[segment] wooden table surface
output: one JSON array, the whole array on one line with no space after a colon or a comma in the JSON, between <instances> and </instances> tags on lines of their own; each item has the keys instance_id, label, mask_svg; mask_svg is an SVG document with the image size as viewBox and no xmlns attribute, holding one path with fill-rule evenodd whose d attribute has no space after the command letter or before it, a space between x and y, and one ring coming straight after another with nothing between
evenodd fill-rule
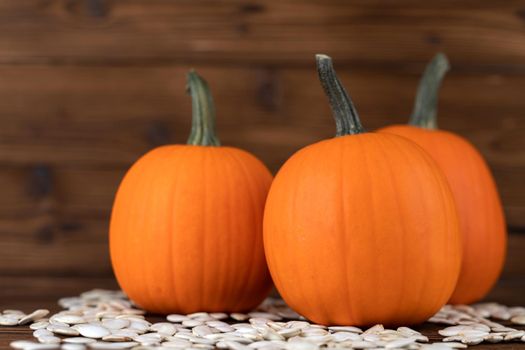
<instances>
[{"instance_id":1,"label":"wooden table surface","mask_svg":"<svg viewBox=\"0 0 525 350\"><path fill-rule=\"evenodd\" d=\"M110 278L85 277L79 278L46 276L48 277L0 277L0 309L14 308L29 312L37 308L46 308L53 312L59 311L61 307L57 306L57 300L61 297L77 295L81 292L95 288L115 289L119 288L114 279ZM516 284L516 282L508 283L503 280L496 287L488 297L487 300L499 302L511 306L517 306L520 301L525 301L524 287L525 282ZM0 350L10 349L9 345L11 341L24 339L33 340L32 331L26 326L18 327L0 327ZM426 335L434 342L442 338L437 332L442 326L427 323L414 328ZM484 349L525 349L525 343L513 342L515 343L487 344L476 345L475 348ZM156 322L163 320L161 315L147 315L148 320ZM519 327L515 325L511 327L525 330L525 326Z\"/></svg>"}]
</instances>

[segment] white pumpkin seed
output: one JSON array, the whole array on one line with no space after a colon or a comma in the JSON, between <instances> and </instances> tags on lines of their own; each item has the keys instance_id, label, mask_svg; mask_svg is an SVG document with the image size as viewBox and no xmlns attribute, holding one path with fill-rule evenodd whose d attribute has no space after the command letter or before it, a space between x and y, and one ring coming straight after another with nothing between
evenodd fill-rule
<instances>
[{"instance_id":1,"label":"white pumpkin seed","mask_svg":"<svg viewBox=\"0 0 525 350\"><path fill-rule=\"evenodd\" d=\"M56 334L72 336L76 336L80 334L79 331L73 328L69 327L59 326L55 325L51 325L46 329Z\"/></svg>"},{"instance_id":2,"label":"white pumpkin seed","mask_svg":"<svg viewBox=\"0 0 525 350\"><path fill-rule=\"evenodd\" d=\"M407 346L416 342L415 338L407 337L409 338L401 338L388 342L385 346L386 349L402 348Z\"/></svg>"},{"instance_id":3,"label":"white pumpkin seed","mask_svg":"<svg viewBox=\"0 0 525 350\"><path fill-rule=\"evenodd\" d=\"M27 315L21 318L18 322L19 325L24 325L31 322L36 321L43 318L49 314L49 310L45 309L38 309Z\"/></svg>"},{"instance_id":4,"label":"white pumpkin seed","mask_svg":"<svg viewBox=\"0 0 525 350\"><path fill-rule=\"evenodd\" d=\"M44 335L37 338L40 343L49 344L59 344L61 341L62 340L58 337L51 335Z\"/></svg>"},{"instance_id":5,"label":"white pumpkin seed","mask_svg":"<svg viewBox=\"0 0 525 350\"><path fill-rule=\"evenodd\" d=\"M296 340L287 342L286 347L287 350L315 350L319 349L319 345L311 341L301 340L303 339L298 339Z\"/></svg>"},{"instance_id":6,"label":"white pumpkin seed","mask_svg":"<svg viewBox=\"0 0 525 350\"><path fill-rule=\"evenodd\" d=\"M498 343L504 340L504 336L497 334L490 334L484 338L484 340L490 343Z\"/></svg>"},{"instance_id":7,"label":"white pumpkin seed","mask_svg":"<svg viewBox=\"0 0 525 350\"><path fill-rule=\"evenodd\" d=\"M58 314L50 318L60 322L65 323L70 325L74 324L78 324L85 323L85 319L81 317L76 315L62 314Z\"/></svg>"},{"instance_id":8,"label":"white pumpkin seed","mask_svg":"<svg viewBox=\"0 0 525 350\"><path fill-rule=\"evenodd\" d=\"M366 349L375 348L376 346L376 344L371 342L365 341L355 341L357 342L352 342L352 347L356 349Z\"/></svg>"},{"instance_id":9,"label":"white pumpkin seed","mask_svg":"<svg viewBox=\"0 0 525 350\"><path fill-rule=\"evenodd\" d=\"M464 337L461 342L468 345L476 345L481 343L482 341L483 343L483 338L481 337Z\"/></svg>"},{"instance_id":10,"label":"white pumpkin seed","mask_svg":"<svg viewBox=\"0 0 525 350\"><path fill-rule=\"evenodd\" d=\"M15 341L10 343L10 346L16 349L31 350L50 350L59 349L59 344L47 344L39 343L28 341Z\"/></svg>"},{"instance_id":11,"label":"white pumpkin seed","mask_svg":"<svg viewBox=\"0 0 525 350\"><path fill-rule=\"evenodd\" d=\"M511 318L510 320L513 324L524 325L525 325L525 314L519 314L521 315L517 315Z\"/></svg>"},{"instance_id":12,"label":"white pumpkin seed","mask_svg":"<svg viewBox=\"0 0 525 350\"><path fill-rule=\"evenodd\" d=\"M33 336L36 338L43 336L52 336L53 334L52 332L46 329L38 329L33 332Z\"/></svg>"},{"instance_id":13,"label":"white pumpkin seed","mask_svg":"<svg viewBox=\"0 0 525 350\"><path fill-rule=\"evenodd\" d=\"M9 315L9 314L14 315L19 315L24 316L26 315L23 311L15 309L6 309L2 311L4 312L0 312L0 314Z\"/></svg>"},{"instance_id":14,"label":"white pumpkin seed","mask_svg":"<svg viewBox=\"0 0 525 350\"><path fill-rule=\"evenodd\" d=\"M15 349L23 349L27 346L34 344L38 344L32 341L20 340L15 340L17 341L12 341L9 346Z\"/></svg>"},{"instance_id":15,"label":"white pumpkin seed","mask_svg":"<svg viewBox=\"0 0 525 350\"><path fill-rule=\"evenodd\" d=\"M129 349L139 344L136 342L121 342L117 343L107 342L95 341L97 342L88 343L88 347L95 349L111 350L112 349Z\"/></svg>"},{"instance_id":16,"label":"white pumpkin seed","mask_svg":"<svg viewBox=\"0 0 525 350\"><path fill-rule=\"evenodd\" d=\"M173 340L165 342L164 341L161 345L162 347L175 348L187 348L191 346L193 344L189 341L181 339L176 339L178 340Z\"/></svg>"},{"instance_id":17,"label":"white pumpkin seed","mask_svg":"<svg viewBox=\"0 0 525 350\"><path fill-rule=\"evenodd\" d=\"M86 346L82 344L66 343L64 344L62 344L61 347L62 350L85 350L86 348Z\"/></svg>"},{"instance_id":18,"label":"white pumpkin seed","mask_svg":"<svg viewBox=\"0 0 525 350\"><path fill-rule=\"evenodd\" d=\"M189 319L182 322L182 325L188 327L194 327L198 326L203 325L203 322L201 321L196 320L192 319Z\"/></svg>"},{"instance_id":19,"label":"white pumpkin seed","mask_svg":"<svg viewBox=\"0 0 525 350\"><path fill-rule=\"evenodd\" d=\"M249 319L249 316L245 314L239 313L231 313L230 316L233 319L239 321L244 321Z\"/></svg>"},{"instance_id":20,"label":"white pumpkin seed","mask_svg":"<svg viewBox=\"0 0 525 350\"><path fill-rule=\"evenodd\" d=\"M166 319L169 321L175 323L181 323L190 319L188 316L177 314L171 314L166 317Z\"/></svg>"},{"instance_id":21,"label":"white pumpkin seed","mask_svg":"<svg viewBox=\"0 0 525 350\"><path fill-rule=\"evenodd\" d=\"M19 320L17 319L19 318L8 316L10 315L1 315L0 318L0 326L13 326L18 325Z\"/></svg>"},{"instance_id":22,"label":"white pumpkin seed","mask_svg":"<svg viewBox=\"0 0 525 350\"><path fill-rule=\"evenodd\" d=\"M83 337L98 339L111 334L111 332L107 329L100 325L92 324L80 324L75 326L75 328Z\"/></svg>"},{"instance_id":23,"label":"white pumpkin seed","mask_svg":"<svg viewBox=\"0 0 525 350\"><path fill-rule=\"evenodd\" d=\"M334 331L339 331L357 333L361 333L363 332L360 328L351 326L331 326L327 329Z\"/></svg>"},{"instance_id":24,"label":"white pumpkin seed","mask_svg":"<svg viewBox=\"0 0 525 350\"><path fill-rule=\"evenodd\" d=\"M469 347L467 345L460 342L449 342L447 343L442 343L446 346L450 348L457 349L461 349Z\"/></svg>"},{"instance_id":25,"label":"white pumpkin seed","mask_svg":"<svg viewBox=\"0 0 525 350\"><path fill-rule=\"evenodd\" d=\"M102 320L102 326L110 330L116 330L125 328L125 327L129 326L130 322L128 319L106 319Z\"/></svg>"},{"instance_id":26,"label":"white pumpkin seed","mask_svg":"<svg viewBox=\"0 0 525 350\"><path fill-rule=\"evenodd\" d=\"M513 331L509 332L504 336L504 340L507 341L511 341L521 339L524 335L525 337L525 331L517 330L519 331Z\"/></svg>"},{"instance_id":27,"label":"white pumpkin seed","mask_svg":"<svg viewBox=\"0 0 525 350\"><path fill-rule=\"evenodd\" d=\"M79 337L71 337L67 338L64 338L63 341L64 343L81 344L86 344L96 342L96 340L91 338Z\"/></svg>"},{"instance_id":28,"label":"white pumpkin seed","mask_svg":"<svg viewBox=\"0 0 525 350\"><path fill-rule=\"evenodd\" d=\"M49 322L47 321L40 321L33 323L28 327L33 330L44 329L49 326Z\"/></svg>"},{"instance_id":29,"label":"white pumpkin seed","mask_svg":"<svg viewBox=\"0 0 525 350\"><path fill-rule=\"evenodd\" d=\"M367 334L371 334L378 333L384 330L384 326L382 324L378 324L368 329L364 332L363 333Z\"/></svg>"},{"instance_id":30,"label":"white pumpkin seed","mask_svg":"<svg viewBox=\"0 0 525 350\"><path fill-rule=\"evenodd\" d=\"M150 326L150 330L166 335L174 335L177 330L177 329L174 324L167 322L161 322L159 323L155 323Z\"/></svg>"},{"instance_id":31,"label":"white pumpkin seed","mask_svg":"<svg viewBox=\"0 0 525 350\"><path fill-rule=\"evenodd\" d=\"M125 342L133 340L134 337L120 335L111 334L103 337L102 336L102 341L109 342Z\"/></svg>"}]
</instances>

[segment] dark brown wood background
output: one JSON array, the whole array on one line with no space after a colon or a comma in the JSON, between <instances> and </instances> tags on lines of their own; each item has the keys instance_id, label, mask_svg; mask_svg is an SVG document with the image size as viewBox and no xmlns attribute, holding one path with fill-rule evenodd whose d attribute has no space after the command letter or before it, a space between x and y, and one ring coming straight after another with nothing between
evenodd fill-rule
<instances>
[{"instance_id":1,"label":"dark brown wood background","mask_svg":"<svg viewBox=\"0 0 525 350\"><path fill-rule=\"evenodd\" d=\"M440 126L465 136L477 146L489 162L500 189L510 230L509 260L502 281L524 289L525 265L522 253L525 248L525 20L525 1L473 0L466 1L292 0L173 0L0 0L0 288L16 279L25 280L44 275L49 281L73 275L96 279L112 276L106 247L109 212L118 183L128 167L144 152L160 144L185 142L190 126L190 100L185 94L185 73L193 66L207 79L214 91L218 114L218 131L223 144L244 148L259 156L274 172L294 151L310 143L333 135L334 127L326 100L318 83L314 65L314 53L331 54L341 77L356 102L366 128L371 130L392 123L404 123L410 113L418 78L428 60L439 50L449 55L453 68L443 85L439 114ZM49 288L51 282L42 282L42 288Z\"/></svg>"}]
</instances>

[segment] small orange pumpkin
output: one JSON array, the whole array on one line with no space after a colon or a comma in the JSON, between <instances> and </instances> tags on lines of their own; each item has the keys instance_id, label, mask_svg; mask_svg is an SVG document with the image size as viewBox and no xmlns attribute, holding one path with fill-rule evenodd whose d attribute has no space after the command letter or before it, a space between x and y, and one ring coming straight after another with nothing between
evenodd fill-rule
<instances>
[{"instance_id":1,"label":"small orange pumpkin","mask_svg":"<svg viewBox=\"0 0 525 350\"><path fill-rule=\"evenodd\" d=\"M414 143L396 135L364 132L352 102L335 74L330 57L317 54L317 63L320 80L330 101L337 127L337 137L310 145L298 151L285 163L276 176L269 192L264 217L264 245L269 268L275 284L284 299L293 309L314 322L328 324L368 325L377 323L390 324L416 324L424 321L437 312L449 298L454 288L460 269L461 245L457 215L453 198L445 177L430 156Z\"/></svg>"},{"instance_id":2,"label":"small orange pumpkin","mask_svg":"<svg viewBox=\"0 0 525 350\"><path fill-rule=\"evenodd\" d=\"M151 151L138 160L124 177L115 199L110 223L110 248L112 265L119 284L134 302L148 311L160 313L207 311L245 311L254 308L266 297L271 287L271 279L266 265L262 240L262 223L265 200L273 177L262 162L249 153L232 147L221 147L214 133L214 105L206 83L192 70L188 75L188 88L192 97L193 113L192 131L187 145L173 145L160 147Z\"/></svg>"},{"instance_id":3,"label":"small orange pumpkin","mask_svg":"<svg viewBox=\"0 0 525 350\"><path fill-rule=\"evenodd\" d=\"M380 129L381 132L403 136L417 143L431 155L443 171L447 178L456 201L463 240L463 256L461 272L456 288L450 300L453 304L467 304L481 300L490 290L496 282L502 270L506 253L506 226L502 207L495 183L488 167L480 153L465 139L455 134L437 129L436 115L438 90L442 79L449 68L449 64L445 55L439 53L428 66L421 80L416 99L414 110L409 125L396 125Z\"/></svg>"}]
</instances>

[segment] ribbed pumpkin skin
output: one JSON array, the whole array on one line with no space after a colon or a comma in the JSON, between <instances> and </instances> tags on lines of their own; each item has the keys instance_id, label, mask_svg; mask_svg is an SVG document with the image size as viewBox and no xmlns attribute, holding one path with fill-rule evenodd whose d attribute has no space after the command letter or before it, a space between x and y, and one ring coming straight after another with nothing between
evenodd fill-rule
<instances>
[{"instance_id":1,"label":"ribbed pumpkin skin","mask_svg":"<svg viewBox=\"0 0 525 350\"><path fill-rule=\"evenodd\" d=\"M267 295L271 287L271 280L266 265L262 241L262 222L264 205L272 177L266 167L251 154L235 148L175 145L158 148L148 153L136 162L125 176L118 191L112 213L110 229L110 244L111 260L119 284L132 300L148 311L159 313L189 313L199 311L247 311L258 305Z\"/></svg>"},{"instance_id":2,"label":"ribbed pumpkin skin","mask_svg":"<svg viewBox=\"0 0 525 350\"><path fill-rule=\"evenodd\" d=\"M427 129L405 125L386 127L380 131L403 136L415 142L425 149L434 159L443 171L448 180L456 201L463 241L463 259L461 273L455 290L449 303L460 304L468 304L481 300L490 290L496 282L503 268L506 252L506 244L507 238L505 221L502 207L495 183L488 167L480 154L469 142L455 134L444 131Z\"/></svg>"},{"instance_id":3,"label":"ribbed pumpkin skin","mask_svg":"<svg viewBox=\"0 0 525 350\"><path fill-rule=\"evenodd\" d=\"M311 145L299 151L290 158L276 175L268 196L264 219L264 243L267 260L275 285L285 300L292 308L312 321L323 324L368 325L379 323L391 325L420 323L429 318L444 305L453 291L460 268L461 246L457 216L452 195L444 177L431 158L416 145L396 135L366 133L334 138Z\"/></svg>"}]
</instances>

